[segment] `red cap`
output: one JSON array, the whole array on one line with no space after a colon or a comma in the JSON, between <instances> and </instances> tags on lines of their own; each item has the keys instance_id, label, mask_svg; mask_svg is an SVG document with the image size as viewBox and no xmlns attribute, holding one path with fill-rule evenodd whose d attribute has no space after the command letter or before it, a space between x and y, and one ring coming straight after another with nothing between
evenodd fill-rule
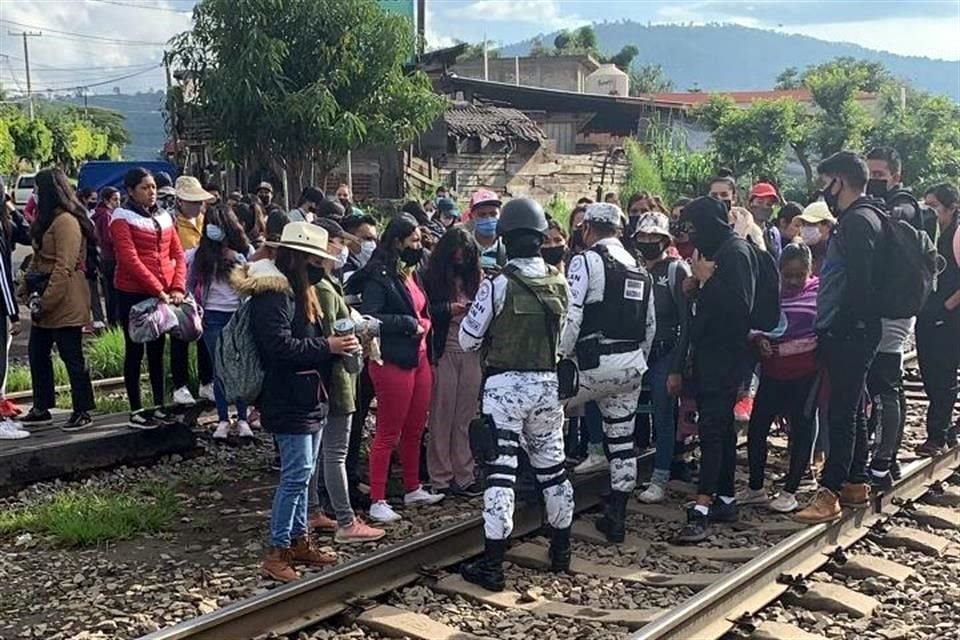
<instances>
[{"instance_id":1,"label":"red cap","mask_svg":"<svg viewBox=\"0 0 960 640\"><path fill-rule=\"evenodd\" d=\"M750 194L750 199L757 197L770 197L779 198L776 188L770 183L761 182L754 185Z\"/></svg>"}]
</instances>

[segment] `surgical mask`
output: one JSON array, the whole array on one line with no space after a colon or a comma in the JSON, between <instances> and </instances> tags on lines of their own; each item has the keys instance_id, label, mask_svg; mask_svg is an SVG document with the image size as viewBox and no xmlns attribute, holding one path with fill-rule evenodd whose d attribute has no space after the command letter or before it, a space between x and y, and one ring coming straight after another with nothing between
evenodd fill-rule
<instances>
[{"instance_id":1,"label":"surgical mask","mask_svg":"<svg viewBox=\"0 0 960 640\"><path fill-rule=\"evenodd\" d=\"M804 244L808 246L813 246L819 244L822 239L822 234L820 230L817 226L803 226L800 230L800 236Z\"/></svg>"},{"instance_id":2,"label":"surgical mask","mask_svg":"<svg viewBox=\"0 0 960 640\"><path fill-rule=\"evenodd\" d=\"M225 231L220 226L213 224L208 224L206 227L205 234L207 238L214 242L222 242L226 236Z\"/></svg>"},{"instance_id":3,"label":"surgical mask","mask_svg":"<svg viewBox=\"0 0 960 640\"><path fill-rule=\"evenodd\" d=\"M839 190L836 194L832 193L832 188L838 181L835 177L819 194L831 212L835 214L838 213L839 201ZM842 182L841 184L841 190L842 188Z\"/></svg>"},{"instance_id":4,"label":"surgical mask","mask_svg":"<svg viewBox=\"0 0 960 640\"><path fill-rule=\"evenodd\" d=\"M663 253L662 242L649 242L641 243L637 242L636 246L644 260L650 261L660 258Z\"/></svg>"},{"instance_id":5,"label":"surgical mask","mask_svg":"<svg viewBox=\"0 0 960 640\"><path fill-rule=\"evenodd\" d=\"M497 222L498 222L496 218L483 218L476 220L475 227L476 235L486 237L492 237L496 235Z\"/></svg>"},{"instance_id":6,"label":"surgical mask","mask_svg":"<svg viewBox=\"0 0 960 640\"><path fill-rule=\"evenodd\" d=\"M400 259L406 266L415 266L421 261L423 254L423 248L404 247L400 253Z\"/></svg>"},{"instance_id":7,"label":"surgical mask","mask_svg":"<svg viewBox=\"0 0 960 640\"><path fill-rule=\"evenodd\" d=\"M870 178L867 183L866 190L867 194L875 198L884 199L889 190L886 179Z\"/></svg>"},{"instance_id":8,"label":"surgical mask","mask_svg":"<svg viewBox=\"0 0 960 640\"><path fill-rule=\"evenodd\" d=\"M541 248L541 255L546 263L553 266L558 266L563 260L566 250L566 246L560 245L562 246L546 247Z\"/></svg>"},{"instance_id":9,"label":"surgical mask","mask_svg":"<svg viewBox=\"0 0 960 640\"><path fill-rule=\"evenodd\" d=\"M344 245L340 250L334 262L336 270L340 270L346 265L347 259L349 255L349 250Z\"/></svg>"},{"instance_id":10,"label":"surgical mask","mask_svg":"<svg viewBox=\"0 0 960 640\"><path fill-rule=\"evenodd\" d=\"M376 240L363 240L360 244L360 251L358 257L358 261L361 266L365 266L370 260L377 246Z\"/></svg>"}]
</instances>

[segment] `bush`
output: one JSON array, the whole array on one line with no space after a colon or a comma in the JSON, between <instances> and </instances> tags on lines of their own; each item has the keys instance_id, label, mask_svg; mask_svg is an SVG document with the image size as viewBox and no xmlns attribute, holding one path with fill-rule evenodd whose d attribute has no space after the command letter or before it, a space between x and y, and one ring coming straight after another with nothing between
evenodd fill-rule
<instances>
[{"instance_id":1,"label":"bush","mask_svg":"<svg viewBox=\"0 0 960 640\"><path fill-rule=\"evenodd\" d=\"M565 194L561 193L554 193L544 208L546 214L558 222L564 228L569 227L569 219L571 212L571 206L567 200Z\"/></svg>"},{"instance_id":2,"label":"bush","mask_svg":"<svg viewBox=\"0 0 960 640\"><path fill-rule=\"evenodd\" d=\"M86 362L94 379L119 377L123 376L123 365L125 350L123 333L118 327L106 331L90 341L85 350Z\"/></svg>"},{"instance_id":3,"label":"bush","mask_svg":"<svg viewBox=\"0 0 960 640\"><path fill-rule=\"evenodd\" d=\"M646 154L637 141L628 138L624 145L629 166L627 178L620 192L621 206L626 209L627 203L632 195L644 191L659 195L664 194L664 186L658 169L654 161Z\"/></svg>"}]
</instances>

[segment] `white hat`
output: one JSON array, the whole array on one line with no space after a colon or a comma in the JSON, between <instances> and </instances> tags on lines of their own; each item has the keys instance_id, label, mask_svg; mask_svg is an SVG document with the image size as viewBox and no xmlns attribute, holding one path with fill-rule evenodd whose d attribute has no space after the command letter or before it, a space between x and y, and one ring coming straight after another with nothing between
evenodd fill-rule
<instances>
[{"instance_id":1,"label":"white hat","mask_svg":"<svg viewBox=\"0 0 960 640\"><path fill-rule=\"evenodd\" d=\"M205 202L215 200L215 196L202 188L201 184L197 178L192 176L181 176L176 179L175 186L176 197L182 201L191 202Z\"/></svg>"},{"instance_id":2,"label":"white hat","mask_svg":"<svg viewBox=\"0 0 960 640\"><path fill-rule=\"evenodd\" d=\"M802 213L797 216L798 219L809 224L817 224L825 222L835 224L836 220L830 211L828 205L822 201L815 201L805 207Z\"/></svg>"},{"instance_id":3,"label":"white hat","mask_svg":"<svg viewBox=\"0 0 960 640\"><path fill-rule=\"evenodd\" d=\"M328 242L328 234L325 228L306 222L290 222L283 227L283 231L279 242L265 242L267 246L277 248L281 247L317 256L325 259L336 260L336 258L327 252Z\"/></svg>"},{"instance_id":4,"label":"white hat","mask_svg":"<svg viewBox=\"0 0 960 640\"><path fill-rule=\"evenodd\" d=\"M625 216L619 206L612 203L599 202L601 203L592 203L587 205L583 221L588 222L592 221L609 224L618 227L622 227Z\"/></svg>"},{"instance_id":5,"label":"white hat","mask_svg":"<svg viewBox=\"0 0 960 640\"><path fill-rule=\"evenodd\" d=\"M650 211L641 215L638 220L636 229L634 235L642 233L644 234L659 235L665 237L669 240L673 239L669 229L670 224L667 216L661 212L655 211Z\"/></svg>"}]
</instances>

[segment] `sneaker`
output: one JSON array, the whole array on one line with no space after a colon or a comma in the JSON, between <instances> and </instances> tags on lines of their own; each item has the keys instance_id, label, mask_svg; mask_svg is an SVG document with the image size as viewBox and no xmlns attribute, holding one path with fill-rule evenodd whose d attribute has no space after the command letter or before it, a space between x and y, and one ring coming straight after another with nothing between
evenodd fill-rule
<instances>
[{"instance_id":1,"label":"sneaker","mask_svg":"<svg viewBox=\"0 0 960 640\"><path fill-rule=\"evenodd\" d=\"M31 434L27 431L22 429L22 424L8 420L2 420L0 423L0 440L14 440L27 438Z\"/></svg>"},{"instance_id":2,"label":"sneaker","mask_svg":"<svg viewBox=\"0 0 960 640\"><path fill-rule=\"evenodd\" d=\"M609 468L609 462L603 453L590 452L584 461L579 464L573 469L573 473L578 475L587 474L608 470Z\"/></svg>"},{"instance_id":3,"label":"sneaker","mask_svg":"<svg viewBox=\"0 0 960 640\"><path fill-rule=\"evenodd\" d=\"M92 327L96 333L97 332L104 330L106 327L106 323L102 321L94 321L92 325Z\"/></svg>"},{"instance_id":4,"label":"sneaker","mask_svg":"<svg viewBox=\"0 0 960 640\"><path fill-rule=\"evenodd\" d=\"M727 503L718 497L714 501L710 506L708 517L711 522L720 522L729 523L738 521L738 506L737 501Z\"/></svg>"},{"instance_id":5,"label":"sneaker","mask_svg":"<svg viewBox=\"0 0 960 640\"><path fill-rule=\"evenodd\" d=\"M208 383L210 384L200 385L198 394L200 399L212 402L215 402L214 390L213 383Z\"/></svg>"},{"instance_id":6,"label":"sneaker","mask_svg":"<svg viewBox=\"0 0 960 640\"><path fill-rule=\"evenodd\" d=\"M364 521L359 518L355 517L353 522L350 526L346 527L337 528L334 538L335 543L349 544L354 543L371 542L379 540L387 534L385 530L369 526Z\"/></svg>"},{"instance_id":7,"label":"sneaker","mask_svg":"<svg viewBox=\"0 0 960 640\"><path fill-rule=\"evenodd\" d=\"M415 490L406 493L404 497L404 505L409 506L422 505L420 504L430 505L438 503L445 498L442 494L433 493L425 490L422 485Z\"/></svg>"},{"instance_id":8,"label":"sneaker","mask_svg":"<svg viewBox=\"0 0 960 640\"><path fill-rule=\"evenodd\" d=\"M638 500L643 503L650 504L661 503L665 498L665 487L655 483L650 483L646 489L638 496Z\"/></svg>"},{"instance_id":9,"label":"sneaker","mask_svg":"<svg viewBox=\"0 0 960 640\"><path fill-rule=\"evenodd\" d=\"M776 497L768 505L771 510L780 513L789 513L797 509L799 505L794 494L786 491L780 491Z\"/></svg>"},{"instance_id":10,"label":"sneaker","mask_svg":"<svg viewBox=\"0 0 960 640\"><path fill-rule=\"evenodd\" d=\"M258 411L254 408L250 408L248 411L248 422L252 429L261 429L260 419L260 415Z\"/></svg>"},{"instance_id":11,"label":"sneaker","mask_svg":"<svg viewBox=\"0 0 960 640\"><path fill-rule=\"evenodd\" d=\"M196 403L195 399L188 388L185 386L174 391L173 396L173 403L179 405L191 405Z\"/></svg>"},{"instance_id":12,"label":"sneaker","mask_svg":"<svg viewBox=\"0 0 960 640\"><path fill-rule=\"evenodd\" d=\"M735 501L741 505L766 505L770 501L766 490L762 488L755 490L748 487L737 492Z\"/></svg>"},{"instance_id":13,"label":"sneaker","mask_svg":"<svg viewBox=\"0 0 960 640\"><path fill-rule=\"evenodd\" d=\"M826 487L821 487L817 494L805 508L793 515L793 520L806 524L817 524L829 522L839 519L842 513L838 495Z\"/></svg>"},{"instance_id":14,"label":"sneaker","mask_svg":"<svg viewBox=\"0 0 960 640\"><path fill-rule=\"evenodd\" d=\"M158 408L153 411L153 417L160 423L173 423L177 421L177 416L173 413L167 411L162 408Z\"/></svg>"},{"instance_id":15,"label":"sneaker","mask_svg":"<svg viewBox=\"0 0 960 640\"><path fill-rule=\"evenodd\" d=\"M269 578L282 582L291 582L298 579L300 575L292 565L293 559L292 549L288 548L273 548L262 562L261 567L261 574Z\"/></svg>"},{"instance_id":16,"label":"sneaker","mask_svg":"<svg viewBox=\"0 0 960 640\"><path fill-rule=\"evenodd\" d=\"M50 424L53 422L51 414L48 410L40 411L35 408L31 408L27 415L21 419L22 424L29 426L32 425L45 425Z\"/></svg>"},{"instance_id":17,"label":"sneaker","mask_svg":"<svg viewBox=\"0 0 960 640\"><path fill-rule=\"evenodd\" d=\"M82 430L92 425L93 421L87 412L73 412L67 421L61 426L61 430L67 432L74 432Z\"/></svg>"},{"instance_id":18,"label":"sneaker","mask_svg":"<svg viewBox=\"0 0 960 640\"><path fill-rule=\"evenodd\" d=\"M136 412L131 414L128 424L132 428L142 430L152 430L158 428L161 424L152 416L154 415L142 412Z\"/></svg>"},{"instance_id":19,"label":"sneaker","mask_svg":"<svg viewBox=\"0 0 960 640\"><path fill-rule=\"evenodd\" d=\"M229 437L230 431L230 423L227 421L220 421L217 426L212 436L215 440L225 440Z\"/></svg>"},{"instance_id":20,"label":"sneaker","mask_svg":"<svg viewBox=\"0 0 960 640\"><path fill-rule=\"evenodd\" d=\"M484 492L484 489L479 482L474 482L463 488L457 486L453 488L453 494L458 496L473 497L483 496Z\"/></svg>"},{"instance_id":21,"label":"sneaker","mask_svg":"<svg viewBox=\"0 0 960 640\"><path fill-rule=\"evenodd\" d=\"M892 489L894 481L893 475L891 471L879 471L872 469L870 471L870 485L872 490L882 492Z\"/></svg>"},{"instance_id":22,"label":"sneaker","mask_svg":"<svg viewBox=\"0 0 960 640\"><path fill-rule=\"evenodd\" d=\"M917 448L916 453L919 457L936 457L942 455L947 450L944 444L928 438L926 441Z\"/></svg>"},{"instance_id":23,"label":"sneaker","mask_svg":"<svg viewBox=\"0 0 960 640\"><path fill-rule=\"evenodd\" d=\"M315 532L333 533L337 528L337 522L326 515L322 510L318 510L311 515L308 519L308 525L311 530Z\"/></svg>"},{"instance_id":24,"label":"sneaker","mask_svg":"<svg viewBox=\"0 0 960 640\"><path fill-rule=\"evenodd\" d=\"M678 544L693 544L701 542L705 540L709 537L708 528L708 516L702 513L693 507L687 509L687 523L673 539L672 542Z\"/></svg>"},{"instance_id":25,"label":"sneaker","mask_svg":"<svg viewBox=\"0 0 960 640\"><path fill-rule=\"evenodd\" d=\"M746 396L737 401L734 408L734 417L736 422L749 422L752 412L754 399L748 396Z\"/></svg>"},{"instance_id":26,"label":"sneaker","mask_svg":"<svg viewBox=\"0 0 960 640\"><path fill-rule=\"evenodd\" d=\"M23 410L14 402L8 399L0 400L0 416L7 418L11 418L19 416L23 413Z\"/></svg>"},{"instance_id":27,"label":"sneaker","mask_svg":"<svg viewBox=\"0 0 960 640\"><path fill-rule=\"evenodd\" d=\"M242 438L251 439L255 437L255 436L248 422L240 419L237 423L237 433L238 437Z\"/></svg>"},{"instance_id":28,"label":"sneaker","mask_svg":"<svg viewBox=\"0 0 960 640\"><path fill-rule=\"evenodd\" d=\"M382 523L391 523L401 520L401 516L395 512L389 504L385 500L372 502L368 513L371 520Z\"/></svg>"}]
</instances>

